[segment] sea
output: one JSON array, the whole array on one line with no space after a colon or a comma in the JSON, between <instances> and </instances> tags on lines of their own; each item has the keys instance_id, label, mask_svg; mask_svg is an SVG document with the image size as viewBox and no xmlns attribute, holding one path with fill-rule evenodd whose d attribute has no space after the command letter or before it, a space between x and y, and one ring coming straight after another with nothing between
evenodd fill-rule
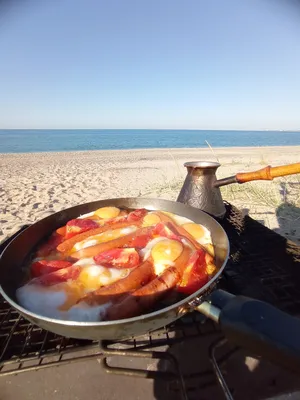
<instances>
[{"instance_id":1,"label":"sea","mask_svg":"<svg viewBox=\"0 0 300 400\"><path fill-rule=\"evenodd\" d=\"M143 149L148 148L181 148L222 147L277 146L291 146L300 145L300 131L254 131L208 130L123 130L108 130L104 129L94 130L58 130L0 130L0 153L17 153L48 152L95 150Z\"/></svg>"}]
</instances>

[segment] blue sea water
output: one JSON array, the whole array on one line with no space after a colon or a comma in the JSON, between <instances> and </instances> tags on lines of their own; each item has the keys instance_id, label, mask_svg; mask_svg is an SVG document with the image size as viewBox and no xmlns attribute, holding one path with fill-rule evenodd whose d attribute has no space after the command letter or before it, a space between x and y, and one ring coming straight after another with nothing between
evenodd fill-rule
<instances>
[{"instance_id":1,"label":"blue sea water","mask_svg":"<svg viewBox=\"0 0 300 400\"><path fill-rule=\"evenodd\" d=\"M193 130L0 130L0 153L6 153L64 151L126 149L161 148L192 148L207 147L206 140L212 147L257 146L283 146L300 145L300 132L274 131L225 131Z\"/></svg>"}]
</instances>

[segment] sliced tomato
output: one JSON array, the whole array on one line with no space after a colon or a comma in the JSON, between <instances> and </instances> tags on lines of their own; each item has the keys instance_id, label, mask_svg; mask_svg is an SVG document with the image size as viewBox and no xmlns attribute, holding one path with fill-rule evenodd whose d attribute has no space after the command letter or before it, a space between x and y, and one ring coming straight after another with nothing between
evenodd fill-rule
<instances>
[{"instance_id":1,"label":"sliced tomato","mask_svg":"<svg viewBox=\"0 0 300 400\"><path fill-rule=\"evenodd\" d=\"M66 226L66 230L65 239L68 239L80 233L82 233L92 229L98 228L100 226L94 220L90 219L74 219L67 222Z\"/></svg>"},{"instance_id":2,"label":"sliced tomato","mask_svg":"<svg viewBox=\"0 0 300 400\"><path fill-rule=\"evenodd\" d=\"M78 277L82 269L81 267L71 265L70 267L60 269L33 279L29 282L32 284L39 284L45 286L51 286L56 284L65 282L71 280L76 280Z\"/></svg>"},{"instance_id":3,"label":"sliced tomato","mask_svg":"<svg viewBox=\"0 0 300 400\"><path fill-rule=\"evenodd\" d=\"M188 263L183 275L181 281L177 287L177 291L190 295L198 290L207 283L209 279L206 270L206 266L205 257L206 253L202 250L196 250L191 256Z\"/></svg>"},{"instance_id":4,"label":"sliced tomato","mask_svg":"<svg viewBox=\"0 0 300 400\"><path fill-rule=\"evenodd\" d=\"M176 235L169 226L168 223L164 223L163 222L159 223L154 227L153 234L157 236L160 236L165 237L169 239L180 241L180 236Z\"/></svg>"},{"instance_id":5,"label":"sliced tomato","mask_svg":"<svg viewBox=\"0 0 300 400\"><path fill-rule=\"evenodd\" d=\"M94 257L95 262L99 265L121 269L124 268L133 268L139 265L140 261L139 253L133 248L115 248L117 249L112 249L101 253Z\"/></svg>"},{"instance_id":6,"label":"sliced tomato","mask_svg":"<svg viewBox=\"0 0 300 400\"><path fill-rule=\"evenodd\" d=\"M127 217L127 221L132 222L141 220L147 213L148 211L145 209L137 209L137 210L130 212Z\"/></svg>"},{"instance_id":7,"label":"sliced tomato","mask_svg":"<svg viewBox=\"0 0 300 400\"><path fill-rule=\"evenodd\" d=\"M120 216L106 220L105 221L105 225L113 225L120 222L124 222L127 221L127 216L123 215L124 216Z\"/></svg>"},{"instance_id":8,"label":"sliced tomato","mask_svg":"<svg viewBox=\"0 0 300 400\"><path fill-rule=\"evenodd\" d=\"M151 233L147 233L149 234L140 235L134 238L128 243L128 247L132 248L141 249L145 247L153 238L153 236Z\"/></svg>"},{"instance_id":9,"label":"sliced tomato","mask_svg":"<svg viewBox=\"0 0 300 400\"><path fill-rule=\"evenodd\" d=\"M31 266L31 275L34 277L38 277L55 271L58 270L69 267L73 264L72 263L67 261L61 260L39 260L41 261L34 262Z\"/></svg>"},{"instance_id":10,"label":"sliced tomato","mask_svg":"<svg viewBox=\"0 0 300 400\"><path fill-rule=\"evenodd\" d=\"M46 257L51 253L56 250L56 248L64 239L64 237L55 232L54 232L47 241L42 244L39 248L36 254L37 257Z\"/></svg>"}]
</instances>

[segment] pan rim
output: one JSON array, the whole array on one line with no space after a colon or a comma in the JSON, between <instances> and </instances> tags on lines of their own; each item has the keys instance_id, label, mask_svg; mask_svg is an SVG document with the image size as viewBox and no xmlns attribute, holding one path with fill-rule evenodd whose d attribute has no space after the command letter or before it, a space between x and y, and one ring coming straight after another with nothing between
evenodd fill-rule
<instances>
[{"instance_id":1,"label":"pan rim","mask_svg":"<svg viewBox=\"0 0 300 400\"><path fill-rule=\"evenodd\" d=\"M128 197L126 198L121 198L103 199L103 201L129 201L142 200L152 202L156 200L162 201L169 205L176 203L180 204L182 207L191 208L200 213L205 215L213 220L216 225L223 231L227 247L226 255L222 264L219 270L213 278L209 280L206 284L197 291L181 300L171 305L152 312L134 317L124 319L108 321L83 322L79 321L70 321L46 317L32 312L23 307L17 303L7 295L0 284L0 293L7 302L22 314L32 318L56 324L74 327L90 327L111 326L117 324L126 324L140 322L146 319L151 319L159 316L174 309L177 309L188 304L200 296L204 295L208 290L220 277L227 263L230 252L230 245L228 237L224 229L220 224L220 223L207 213L197 208L174 201L163 199L136 197ZM77 207L99 202L99 200L93 202L83 203L57 212L37 221L21 232L6 246L0 256L0 261L8 246L21 235L22 235L32 226L48 218L52 218L56 215L62 212L66 212Z\"/></svg>"}]
</instances>

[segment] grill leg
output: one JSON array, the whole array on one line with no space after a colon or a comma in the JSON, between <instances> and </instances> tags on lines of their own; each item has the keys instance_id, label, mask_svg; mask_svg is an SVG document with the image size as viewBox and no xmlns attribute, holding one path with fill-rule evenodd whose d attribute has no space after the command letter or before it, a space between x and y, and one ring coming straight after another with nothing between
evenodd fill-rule
<instances>
[{"instance_id":1,"label":"grill leg","mask_svg":"<svg viewBox=\"0 0 300 400\"><path fill-rule=\"evenodd\" d=\"M218 382L223 392L226 399L227 400L234 400L228 387L215 356L215 353L218 348L223 346L227 341L228 340L224 338L220 338L222 339L219 339L210 346L209 353L209 357L213 367Z\"/></svg>"},{"instance_id":2,"label":"grill leg","mask_svg":"<svg viewBox=\"0 0 300 400\"><path fill-rule=\"evenodd\" d=\"M140 351L124 349L115 349L109 348L109 345L103 340L100 344L100 348L103 353L103 359L101 356L100 365L107 373L112 374L143 378L152 379L166 379L176 381L179 385L183 400L188 400L183 376L180 370L179 363L173 355L164 351ZM142 369L128 368L113 366L109 364L108 359L109 358L118 356L133 358L152 359L168 361L173 368L175 372L161 371L154 371Z\"/></svg>"}]
</instances>

